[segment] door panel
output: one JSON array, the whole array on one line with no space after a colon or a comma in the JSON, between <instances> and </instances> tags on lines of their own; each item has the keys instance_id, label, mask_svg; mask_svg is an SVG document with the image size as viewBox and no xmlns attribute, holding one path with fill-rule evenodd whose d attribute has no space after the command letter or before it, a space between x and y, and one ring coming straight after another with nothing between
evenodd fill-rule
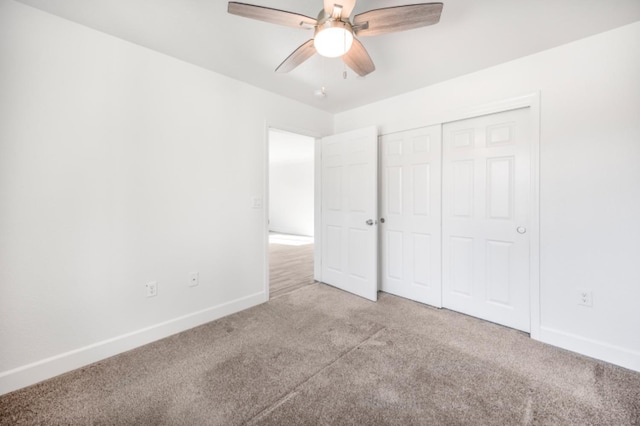
<instances>
[{"instance_id":1,"label":"door panel","mask_svg":"<svg viewBox=\"0 0 640 426\"><path fill-rule=\"evenodd\" d=\"M474 165L473 161L466 161L456 161L451 163L452 171L452 186L450 190L453 203L452 215L459 217L471 217L473 214L473 191Z\"/></svg>"},{"instance_id":2,"label":"door panel","mask_svg":"<svg viewBox=\"0 0 640 426\"><path fill-rule=\"evenodd\" d=\"M515 110L450 123L443 125L443 215L442 220L443 242L443 306L454 310L529 332L529 233L518 233L517 228L526 229L529 225L530 181L530 149L529 108Z\"/></svg>"},{"instance_id":3,"label":"door panel","mask_svg":"<svg viewBox=\"0 0 640 426\"><path fill-rule=\"evenodd\" d=\"M439 125L384 136L380 137L381 155L381 216L386 221L381 225L381 290L435 306L441 306L441 282L440 275L441 267L440 214L441 134Z\"/></svg>"},{"instance_id":4,"label":"door panel","mask_svg":"<svg viewBox=\"0 0 640 426\"><path fill-rule=\"evenodd\" d=\"M430 189L431 183L431 169L430 164L421 164L417 165L413 165L412 168L411 178L412 176L411 184L413 187L413 214L417 216L429 216L430 210L430 205L431 193Z\"/></svg>"},{"instance_id":5,"label":"door panel","mask_svg":"<svg viewBox=\"0 0 640 426\"><path fill-rule=\"evenodd\" d=\"M377 131L374 127L323 138L321 144L322 148L321 163L322 176L321 205L322 252L321 281L371 300L377 300L378 283L377 278L377 227L375 223L377 216ZM367 224L368 219L372 221L372 225Z\"/></svg>"},{"instance_id":6,"label":"door panel","mask_svg":"<svg viewBox=\"0 0 640 426\"><path fill-rule=\"evenodd\" d=\"M511 306L510 288L512 287L510 270L513 242L496 241L488 240L486 243L486 253L487 301L507 306Z\"/></svg>"},{"instance_id":7,"label":"door panel","mask_svg":"<svg viewBox=\"0 0 640 426\"><path fill-rule=\"evenodd\" d=\"M431 280L429 278L429 266L436 267L439 265L430 265L429 262L421 261L421 259L431 259L431 248L433 243L430 235L425 234L413 233L413 249L412 253L413 258L410 262L413 266L413 284L425 287L428 287Z\"/></svg>"}]
</instances>

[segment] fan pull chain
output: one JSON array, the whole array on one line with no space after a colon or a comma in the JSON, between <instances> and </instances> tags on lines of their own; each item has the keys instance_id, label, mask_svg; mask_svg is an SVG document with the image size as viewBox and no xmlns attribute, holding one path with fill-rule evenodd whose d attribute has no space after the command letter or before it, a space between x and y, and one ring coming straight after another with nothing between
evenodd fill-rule
<instances>
[{"instance_id":1,"label":"fan pull chain","mask_svg":"<svg viewBox=\"0 0 640 426\"><path fill-rule=\"evenodd\" d=\"M348 79L347 78L347 74L346 65L343 61L343 71L342 75L344 80ZM345 53L346 51L346 32L344 32L343 35L343 46Z\"/></svg>"}]
</instances>

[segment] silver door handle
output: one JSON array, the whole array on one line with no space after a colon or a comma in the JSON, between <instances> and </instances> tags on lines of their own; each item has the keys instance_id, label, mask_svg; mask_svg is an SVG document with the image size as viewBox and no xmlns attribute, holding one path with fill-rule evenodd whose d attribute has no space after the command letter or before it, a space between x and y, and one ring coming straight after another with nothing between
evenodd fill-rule
<instances>
[{"instance_id":1,"label":"silver door handle","mask_svg":"<svg viewBox=\"0 0 640 426\"><path fill-rule=\"evenodd\" d=\"M522 234L526 233L527 229L524 227L521 226L517 227L516 231L520 234Z\"/></svg>"},{"instance_id":2,"label":"silver door handle","mask_svg":"<svg viewBox=\"0 0 640 426\"><path fill-rule=\"evenodd\" d=\"M370 219L366 221L366 224L370 226L372 226L374 223L375 222L371 219Z\"/></svg>"}]
</instances>

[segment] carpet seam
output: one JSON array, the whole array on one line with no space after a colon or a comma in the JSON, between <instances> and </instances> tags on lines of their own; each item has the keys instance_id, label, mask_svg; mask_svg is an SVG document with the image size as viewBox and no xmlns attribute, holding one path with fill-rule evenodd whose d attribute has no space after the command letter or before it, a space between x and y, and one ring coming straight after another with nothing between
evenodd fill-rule
<instances>
[{"instance_id":1,"label":"carpet seam","mask_svg":"<svg viewBox=\"0 0 640 426\"><path fill-rule=\"evenodd\" d=\"M281 397L272 404L265 408L243 424L247 425L252 424L262 418L269 414L286 402L298 394L299 388L306 384L313 378L329 368L341 359L359 348L361 345L370 340L386 329L386 327L382 326L372 334L356 344L355 346L343 352L335 359L295 386L288 392Z\"/></svg>"}]
</instances>

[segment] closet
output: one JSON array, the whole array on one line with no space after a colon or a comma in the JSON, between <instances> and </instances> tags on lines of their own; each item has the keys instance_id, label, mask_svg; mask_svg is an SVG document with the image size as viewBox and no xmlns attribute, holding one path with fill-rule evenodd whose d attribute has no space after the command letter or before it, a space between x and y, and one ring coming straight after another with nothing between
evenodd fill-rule
<instances>
[{"instance_id":1,"label":"closet","mask_svg":"<svg viewBox=\"0 0 640 426\"><path fill-rule=\"evenodd\" d=\"M380 290L434 306L447 308L524 331L530 331L530 272L531 150L530 108L522 108L386 135L379 137L380 153Z\"/></svg>"}]
</instances>

